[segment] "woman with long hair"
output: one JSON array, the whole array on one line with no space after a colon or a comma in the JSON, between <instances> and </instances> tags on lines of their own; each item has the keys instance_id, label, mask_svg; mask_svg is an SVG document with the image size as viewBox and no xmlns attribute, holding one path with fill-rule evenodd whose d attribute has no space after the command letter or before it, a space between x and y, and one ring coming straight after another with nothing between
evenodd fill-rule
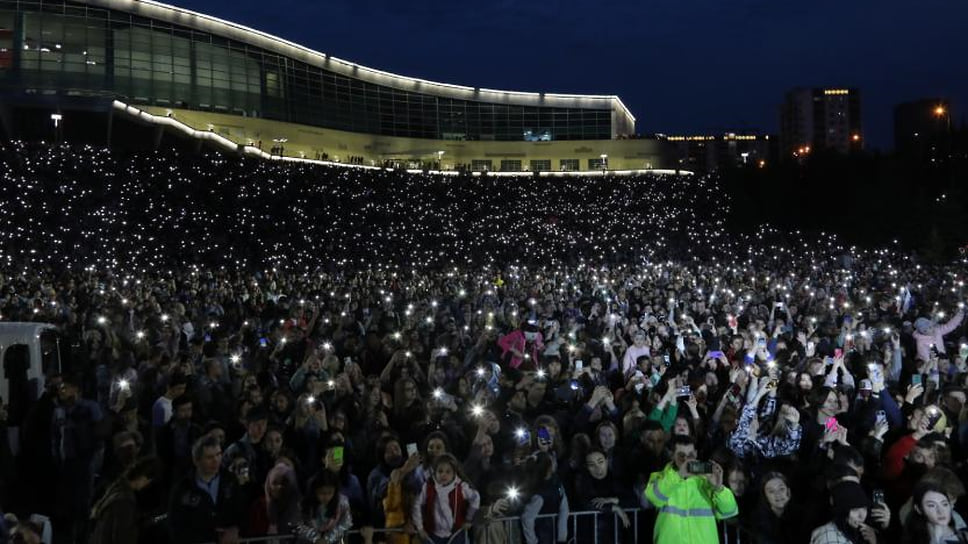
<instances>
[{"instance_id":1,"label":"woman with long hair","mask_svg":"<svg viewBox=\"0 0 968 544\"><path fill-rule=\"evenodd\" d=\"M291 465L284 463L278 463L269 471L264 484L264 494L255 502L250 510L249 523L247 534L253 536L273 535L290 533L300 523L300 506L301 496L295 472Z\"/></svg>"},{"instance_id":2,"label":"woman with long hair","mask_svg":"<svg viewBox=\"0 0 968 544\"><path fill-rule=\"evenodd\" d=\"M425 404L421 397L415 380L409 377L400 379L394 384L393 407L390 420L391 428L398 432L405 443L417 442L420 436L419 428L427 419Z\"/></svg>"},{"instance_id":3,"label":"woman with long hair","mask_svg":"<svg viewBox=\"0 0 968 544\"><path fill-rule=\"evenodd\" d=\"M324 470L312 478L308 484L306 496L302 502L302 522L295 532L302 541L307 541L313 544L322 543L334 543L341 542L345 534L352 528L353 522L348 498L339 492L339 474L330 471Z\"/></svg>"},{"instance_id":4,"label":"woman with long hair","mask_svg":"<svg viewBox=\"0 0 968 544\"><path fill-rule=\"evenodd\" d=\"M908 544L965 544L968 540L968 532L964 529L959 530L956 526L953 514L953 505L942 486L932 482L922 482L916 486L913 495L913 512L908 523L904 541Z\"/></svg>"},{"instance_id":5,"label":"woman with long hair","mask_svg":"<svg viewBox=\"0 0 968 544\"><path fill-rule=\"evenodd\" d=\"M769 472L760 479L760 496L751 518L751 528L755 535L758 543L767 544L781 544L806 542L806 532L801 530L802 516L793 501L793 495L790 481L785 475L779 472Z\"/></svg>"},{"instance_id":6,"label":"woman with long hair","mask_svg":"<svg viewBox=\"0 0 968 544\"><path fill-rule=\"evenodd\" d=\"M551 455L546 452L538 452L528 463L526 469L528 480L524 488L524 496L528 498L521 516L522 530L526 544L560 542L565 542L568 538L568 528L569 504L562 484L557 475ZM557 514L557 528L549 518L537 519L538 515Z\"/></svg>"},{"instance_id":7,"label":"woman with long hair","mask_svg":"<svg viewBox=\"0 0 968 544\"><path fill-rule=\"evenodd\" d=\"M738 458L743 459L753 456L770 459L793 454L799 449L803 433L800 423L800 414L795 406L785 403L780 405L774 422L770 427L761 429L757 413L760 403L765 396L775 394L775 388L768 385L759 390L753 400L743 408L738 426L727 442L729 448Z\"/></svg>"}]
</instances>

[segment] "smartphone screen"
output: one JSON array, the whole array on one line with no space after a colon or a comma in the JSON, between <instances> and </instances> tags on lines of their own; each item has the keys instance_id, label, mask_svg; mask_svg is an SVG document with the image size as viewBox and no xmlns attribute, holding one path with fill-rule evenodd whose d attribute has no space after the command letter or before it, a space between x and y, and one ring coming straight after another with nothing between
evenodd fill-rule
<instances>
[{"instance_id":1,"label":"smartphone screen","mask_svg":"<svg viewBox=\"0 0 968 544\"><path fill-rule=\"evenodd\" d=\"M882 424L887 421L886 412L883 410L878 410L876 413L875 420L878 425Z\"/></svg>"},{"instance_id":2,"label":"smartphone screen","mask_svg":"<svg viewBox=\"0 0 968 544\"><path fill-rule=\"evenodd\" d=\"M829 433L839 431L839 423L835 417L831 417L826 420L825 425L825 431Z\"/></svg>"},{"instance_id":3,"label":"smartphone screen","mask_svg":"<svg viewBox=\"0 0 968 544\"><path fill-rule=\"evenodd\" d=\"M416 443L410 443L406 445L407 456L409 457L412 456L418 452L418 449Z\"/></svg>"},{"instance_id":4,"label":"smartphone screen","mask_svg":"<svg viewBox=\"0 0 968 544\"><path fill-rule=\"evenodd\" d=\"M843 350L840 348L836 348L834 352L834 358L839 358L843 356Z\"/></svg>"},{"instance_id":5,"label":"smartphone screen","mask_svg":"<svg viewBox=\"0 0 968 544\"><path fill-rule=\"evenodd\" d=\"M884 491L876 488L873 492L873 502L876 504L886 504L885 501Z\"/></svg>"},{"instance_id":6,"label":"smartphone screen","mask_svg":"<svg viewBox=\"0 0 968 544\"><path fill-rule=\"evenodd\" d=\"M692 474L712 474L712 463L708 462L698 461L690 461L687 465L687 471Z\"/></svg>"},{"instance_id":7,"label":"smartphone screen","mask_svg":"<svg viewBox=\"0 0 968 544\"><path fill-rule=\"evenodd\" d=\"M913 374L911 380L912 385L921 385L922 383L922 376L919 374Z\"/></svg>"},{"instance_id":8,"label":"smartphone screen","mask_svg":"<svg viewBox=\"0 0 968 544\"><path fill-rule=\"evenodd\" d=\"M342 462L344 455L344 446L335 446L333 449L333 460L337 462Z\"/></svg>"}]
</instances>

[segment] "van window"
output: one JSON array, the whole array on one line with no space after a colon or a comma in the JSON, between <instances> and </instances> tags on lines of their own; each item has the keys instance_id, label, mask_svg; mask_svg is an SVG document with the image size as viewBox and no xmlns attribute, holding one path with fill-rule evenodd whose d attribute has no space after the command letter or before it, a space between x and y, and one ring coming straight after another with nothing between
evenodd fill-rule
<instances>
[{"instance_id":1,"label":"van window","mask_svg":"<svg viewBox=\"0 0 968 544\"><path fill-rule=\"evenodd\" d=\"M42 371L44 377L48 377L55 373L62 373L60 357L60 351L58 342L59 338L56 332L49 330L41 333L40 339Z\"/></svg>"},{"instance_id":2,"label":"van window","mask_svg":"<svg viewBox=\"0 0 968 544\"><path fill-rule=\"evenodd\" d=\"M3 365L4 377L7 381L9 398L5 400L8 406L8 424L12 426L20 426L28 410L30 401L29 394L28 371L30 364L29 346L22 344L8 346L3 355Z\"/></svg>"}]
</instances>

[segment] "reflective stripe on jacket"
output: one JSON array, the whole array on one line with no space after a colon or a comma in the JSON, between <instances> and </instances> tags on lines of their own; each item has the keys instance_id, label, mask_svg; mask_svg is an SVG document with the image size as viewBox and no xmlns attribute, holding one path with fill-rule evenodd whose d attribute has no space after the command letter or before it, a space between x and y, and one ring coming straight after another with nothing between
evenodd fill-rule
<instances>
[{"instance_id":1,"label":"reflective stripe on jacket","mask_svg":"<svg viewBox=\"0 0 968 544\"><path fill-rule=\"evenodd\" d=\"M717 521L738 515L738 507L732 492L724 486L717 493L705 478L700 476L691 476L683 480L671 462L664 470L652 474L645 490L646 497L656 508L659 512L655 525L653 541L657 544L669 544L687 542L691 544L719 544Z\"/></svg>"}]
</instances>

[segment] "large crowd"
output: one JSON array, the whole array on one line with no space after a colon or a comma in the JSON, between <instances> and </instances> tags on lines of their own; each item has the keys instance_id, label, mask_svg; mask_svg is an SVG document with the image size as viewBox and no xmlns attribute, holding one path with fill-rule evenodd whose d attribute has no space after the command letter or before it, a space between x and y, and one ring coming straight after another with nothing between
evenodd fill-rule
<instances>
[{"instance_id":1,"label":"large crowd","mask_svg":"<svg viewBox=\"0 0 968 544\"><path fill-rule=\"evenodd\" d=\"M968 430L965 262L927 263L895 246L878 249L847 248L835 238L763 229L750 234L729 231L729 198L714 176L635 176L555 178L452 177L251 161L224 156L122 155L95 148L4 143L0 150L0 336L9 322L52 323L60 336L58 368L46 367L42 390L25 375L31 361L5 355L0 464L1 541L219 543L274 534L305 542L600 542L714 543L731 536L763 543L966 543L964 485Z\"/></svg>"}]
</instances>

